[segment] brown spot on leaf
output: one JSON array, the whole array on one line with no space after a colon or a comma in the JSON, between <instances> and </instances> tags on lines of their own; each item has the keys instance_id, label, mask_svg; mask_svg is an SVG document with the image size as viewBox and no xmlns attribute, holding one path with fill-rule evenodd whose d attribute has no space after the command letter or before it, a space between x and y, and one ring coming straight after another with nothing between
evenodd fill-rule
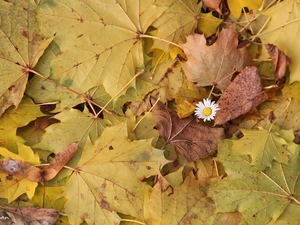
<instances>
[{"instance_id":1,"label":"brown spot on leaf","mask_svg":"<svg viewBox=\"0 0 300 225\"><path fill-rule=\"evenodd\" d=\"M28 38L29 36L28 35L28 31L24 30L22 32L22 36L25 36L23 37Z\"/></svg>"},{"instance_id":2,"label":"brown spot on leaf","mask_svg":"<svg viewBox=\"0 0 300 225\"><path fill-rule=\"evenodd\" d=\"M11 85L8 89L9 91L13 91L11 90L16 87L15 85Z\"/></svg>"},{"instance_id":3,"label":"brown spot on leaf","mask_svg":"<svg viewBox=\"0 0 300 225\"><path fill-rule=\"evenodd\" d=\"M109 203L107 202L103 199L102 198L100 204L101 208L105 209L109 211L113 211L110 209Z\"/></svg>"},{"instance_id":4,"label":"brown spot on leaf","mask_svg":"<svg viewBox=\"0 0 300 225\"><path fill-rule=\"evenodd\" d=\"M10 174L6 176L7 181L8 180L12 180L13 179L13 175L10 175Z\"/></svg>"},{"instance_id":5,"label":"brown spot on leaf","mask_svg":"<svg viewBox=\"0 0 300 225\"><path fill-rule=\"evenodd\" d=\"M114 149L113 146L109 146L109 150L113 150Z\"/></svg>"}]
</instances>

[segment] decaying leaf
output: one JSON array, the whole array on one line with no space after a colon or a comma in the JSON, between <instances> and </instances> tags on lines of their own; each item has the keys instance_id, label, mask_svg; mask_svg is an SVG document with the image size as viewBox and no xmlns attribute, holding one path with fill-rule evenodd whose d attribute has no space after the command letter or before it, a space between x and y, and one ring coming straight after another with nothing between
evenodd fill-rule
<instances>
[{"instance_id":1,"label":"decaying leaf","mask_svg":"<svg viewBox=\"0 0 300 225\"><path fill-rule=\"evenodd\" d=\"M251 57L247 51L246 47L238 48L238 34L231 28L229 29L225 29L220 32L217 41L213 45L209 46L206 45L206 40L204 35L194 34L187 37L187 42L182 46L188 59L187 62L183 63L182 67L188 80L192 82L197 82L197 86L214 86L223 91L230 84L232 75L237 71L241 71L246 66L254 65Z\"/></svg>"},{"instance_id":2,"label":"decaying leaf","mask_svg":"<svg viewBox=\"0 0 300 225\"><path fill-rule=\"evenodd\" d=\"M272 165L272 169L268 168L264 171L259 170L258 168L250 164L247 158L234 155L231 154L231 140L224 140L219 145L218 157L215 159L224 165L227 176L219 182L212 185L209 189L208 196L212 197L216 205L216 209L215 213L220 212L232 212L239 211L244 219L249 225L264 224L268 223L272 219L274 222L284 212L289 205L295 206L298 212L300 211L299 200L300 183L299 178L300 164L299 145L294 148L290 149L289 164L285 165L274 161Z\"/></svg>"},{"instance_id":3,"label":"decaying leaf","mask_svg":"<svg viewBox=\"0 0 300 225\"><path fill-rule=\"evenodd\" d=\"M63 167L72 157L75 153L78 147L78 145L77 143L73 143L67 146L58 153L54 158L50 164L43 169L43 175L44 175L43 179L47 181L53 179Z\"/></svg>"},{"instance_id":4,"label":"decaying leaf","mask_svg":"<svg viewBox=\"0 0 300 225\"><path fill-rule=\"evenodd\" d=\"M148 139L135 141L130 141L127 136L127 125L123 122L116 126L106 128L93 145L89 140L84 147L83 153L73 173L68 179L65 190L61 195L68 198L63 211L68 214L69 222L74 225L79 224L84 220L89 224L102 224L104 225L119 224L120 219L116 212L143 219L143 194L144 190L148 185L142 181L144 178L158 174L160 169L166 162L163 156L163 151L156 149L151 146L152 139Z\"/></svg>"},{"instance_id":5,"label":"decaying leaf","mask_svg":"<svg viewBox=\"0 0 300 225\"><path fill-rule=\"evenodd\" d=\"M190 174L185 180L183 184L173 189L167 181L162 177L158 177L158 181L154 187L152 191L151 196L149 202L149 217L146 221L147 223L152 225L157 224L181 224L179 225L188 224L203 224L200 222L206 221L213 213L215 208L213 202L208 198L207 198L203 188L199 182Z\"/></svg>"},{"instance_id":6,"label":"decaying leaf","mask_svg":"<svg viewBox=\"0 0 300 225\"><path fill-rule=\"evenodd\" d=\"M39 30L35 18L34 9L37 7L33 1L18 1L14 2L0 1L0 8L0 57L1 84L0 89L0 117L7 108L13 105L17 107L22 99L26 86L29 74L29 69L32 69L37 63L44 51L53 39L53 38L46 39L39 35Z\"/></svg>"},{"instance_id":7,"label":"decaying leaf","mask_svg":"<svg viewBox=\"0 0 300 225\"><path fill-rule=\"evenodd\" d=\"M15 208L7 206L3 206L5 207L0 207L8 214L9 218L7 218L7 223L12 222L12 224L21 225L25 225L29 224L36 225L51 225L55 223L58 219L59 217L59 211L55 209L47 208L29 208L31 207L25 208Z\"/></svg>"},{"instance_id":8,"label":"decaying leaf","mask_svg":"<svg viewBox=\"0 0 300 225\"><path fill-rule=\"evenodd\" d=\"M221 110L218 111L215 118L215 124L223 124L228 121L246 113L267 99L267 95L263 92L260 78L258 70L256 67L246 67L233 81L228 87L217 102Z\"/></svg>"},{"instance_id":9,"label":"decaying leaf","mask_svg":"<svg viewBox=\"0 0 300 225\"><path fill-rule=\"evenodd\" d=\"M275 83L279 83L277 82L282 79L285 74L287 68L291 62L291 58L286 55L274 45L272 44L266 44L265 46L269 53L271 57L273 63L275 67Z\"/></svg>"},{"instance_id":10,"label":"decaying leaf","mask_svg":"<svg viewBox=\"0 0 300 225\"><path fill-rule=\"evenodd\" d=\"M160 16L168 7L158 7L154 0L148 1L140 1L138 5L135 0L125 1L102 1L98 2L90 1L78 1L72 2L65 0L55 1L44 1L37 10L38 14L37 20L43 25L43 34L48 37L56 33L55 41L64 52L48 62L51 66L51 73L47 67L42 72L57 82L80 93L84 93L96 86L102 84L109 95L114 96L121 90L121 94L125 94L127 89L134 86L135 82L131 80L135 74L136 67L141 67L144 63L143 59L142 38L138 35L144 33L155 19L156 20Z\"/></svg>"},{"instance_id":11,"label":"decaying leaf","mask_svg":"<svg viewBox=\"0 0 300 225\"><path fill-rule=\"evenodd\" d=\"M41 169L40 169L25 162L21 160L17 159L14 160L9 158L6 158L0 161L0 172L5 173L11 175L16 175L23 178L27 179L34 182L40 182L41 180Z\"/></svg>"},{"instance_id":12,"label":"decaying leaf","mask_svg":"<svg viewBox=\"0 0 300 225\"><path fill-rule=\"evenodd\" d=\"M177 113L171 110L161 102L158 102L155 106L153 110L155 117L155 126L158 131L162 137L166 140L167 144L171 144L189 161L195 161L201 158L209 157L215 155L217 151L217 139L221 139L224 137L224 133L223 128L214 128L208 127L196 122L196 121L188 118L182 119L178 117ZM151 100L152 104L156 103L153 97Z\"/></svg>"},{"instance_id":13,"label":"decaying leaf","mask_svg":"<svg viewBox=\"0 0 300 225\"><path fill-rule=\"evenodd\" d=\"M240 213L237 212L233 213L215 213L215 204L207 197L203 187L199 181L194 177L192 173L189 173L184 182L184 183L177 187L173 188L170 185L163 177L159 176L158 181L151 191L151 196L149 197L145 195L145 202L149 202L148 209L149 213L145 221L147 225L168 224L180 225L195 224L195 225L202 224L212 224L216 225L233 224L245 225L246 224L241 217Z\"/></svg>"},{"instance_id":14,"label":"decaying leaf","mask_svg":"<svg viewBox=\"0 0 300 225\"><path fill-rule=\"evenodd\" d=\"M40 168L33 166L26 162L20 159L5 158L2 160L0 160L0 172L5 173L11 175L15 175L23 178L33 182L40 182L49 180L53 179L62 168L72 157L75 153L77 149L78 145L77 143L73 143L62 149L60 153L57 154L51 163L42 170ZM1 152L8 152L4 149L0 149L0 154L6 155Z\"/></svg>"}]
</instances>

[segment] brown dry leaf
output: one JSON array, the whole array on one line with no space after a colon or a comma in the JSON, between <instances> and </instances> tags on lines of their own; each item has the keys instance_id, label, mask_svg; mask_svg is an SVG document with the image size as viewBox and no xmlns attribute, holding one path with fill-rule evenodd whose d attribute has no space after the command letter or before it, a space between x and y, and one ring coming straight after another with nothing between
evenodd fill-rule
<instances>
[{"instance_id":1,"label":"brown dry leaf","mask_svg":"<svg viewBox=\"0 0 300 225\"><path fill-rule=\"evenodd\" d=\"M0 172L9 174L10 175L15 175L29 180L34 182L38 182L42 181L41 173L41 169L38 168L27 163L22 160L16 159L15 160L8 158L4 158L4 159L0 161Z\"/></svg>"},{"instance_id":2,"label":"brown dry leaf","mask_svg":"<svg viewBox=\"0 0 300 225\"><path fill-rule=\"evenodd\" d=\"M253 66L253 61L246 48L247 47L238 48L238 34L231 28L229 29L225 29L220 32L217 41L213 45L209 46L206 45L206 40L204 35L194 34L187 37L187 41L182 47L188 59L187 62L183 63L182 67L188 80L192 82L197 82L197 86L214 86L223 91L225 90L230 83L232 75L237 71L241 71L246 66Z\"/></svg>"},{"instance_id":3,"label":"brown dry leaf","mask_svg":"<svg viewBox=\"0 0 300 225\"><path fill-rule=\"evenodd\" d=\"M0 160L0 172L9 174L10 175L15 175L34 182L40 182L50 180L54 178L63 167L72 157L75 153L78 147L78 143L73 143L62 149L55 157L51 163L42 170L37 167L33 166L22 160L18 159L5 158L2 160Z\"/></svg>"},{"instance_id":4,"label":"brown dry leaf","mask_svg":"<svg viewBox=\"0 0 300 225\"><path fill-rule=\"evenodd\" d=\"M48 166L44 168L43 172L44 174L44 180L49 180L53 179L64 166L73 156L77 150L78 146L78 144L76 143L72 143L63 149L59 152Z\"/></svg>"},{"instance_id":5,"label":"brown dry leaf","mask_svg":"<svg viewBox=\"0 0 300 225\"><path fill-rule=\"evenodd\" d=\"M222 14L222 13L219 7L221 2L221 0L202 0L204 7L205 8L207 8L212 9L221 14Z\"/></svg>"},{"instance_id":6,"label":"brown dry leaf","mask_svg":"<svg viewBox=\"0 0 300 225\"><path fill-rule=\"evenodd\" d=\"M213 128L205 126L189 118L181 119L177 116L177 113L171 110L161 102L158 102L155 106L153 110L155 117L155 126L160 134L166 141L166 143L172 145L189 161L195 161L204 158L212 156L217 153L217 139L222 139L224 136L224 132L223 128ZM151 103L154 104L155 103L155 99L151 97Z\"/></svg>"},{"instance_id":7,"label":"brown dry leaf","mask_svg":"<svg viewBox=\"0 0 300 225\"><path fill-rule=\"evenodd\" d=\"M215 119L215 124L222 124L243 114L244 114L261 103L268 99L267 94L262 91L262 86L258 70L257 68L252 66L253 67L247 67L239 74L237 76L224 92L217 103L218 103L221 110L217 112Z\"/></svg>"},{"instance_id":8,"label":"brown dry leaf","mask_svg":"<svg viewBox=\"0 0 300 225\"><path fill-rule=\"evenodd\" d=\"M272 44L266 44L265 46L268 51L270 56L275 67L275 83L279 83L277 82L282 79L285 74L287 68L291 62L291 58L286 55L274 45Z\"/></svg>"},{"instance_id":9,"label":"brown dry leaf","mask_svg":"<svg viewBox=\"0 0 300 225\"><path fill-rule=\"evenodd\" d=\"M58 220L59 216L59 211L55 209L47 208L29 208L31 207L25 208L15 208L7 206L2 207L2 209L4 209L9 216L13 223L14 224L23 225L27 224L38 225L51 225L55 223ZM6 222L10 222L8 217L8 221Z\"/></svg>"}]
</instances>

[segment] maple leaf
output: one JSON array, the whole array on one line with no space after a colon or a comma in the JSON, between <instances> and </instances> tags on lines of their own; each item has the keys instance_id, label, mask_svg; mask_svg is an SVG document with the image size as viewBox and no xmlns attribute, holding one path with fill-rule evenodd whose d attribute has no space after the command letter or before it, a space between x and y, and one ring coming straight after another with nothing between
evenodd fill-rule
<instances>
[{"instance_id":1,"label":"maple leaf","mask_svg":"<svg viewBox=\"0 0 300 225\"><path fill-rule=\"evenodd\" d=\"M161 15L167 8L155 6L154 1L142 1L136 4L136 1L110 1L93 2L75 1L77 2L61 1L47 1L39 6L38 11L38 19L46 36L56 34L55 41L63 52L49 62L51 70L39 71L50 79L62 85L79 93L85 93L90 89L101 84L105 87L105 89L112 97L118 93L123 95L129 87L134 86L134 78L136 67L143 67L143 54L142 43L140 35L144 33L153 21ZM110 13L114 11L114 16Z\"/></svg>"},{"instance_id":2,"label":"maple leaf","mask_svg":"<svg viewBox=\"0 0 300 225\"><path fill-rule=\"evenodd\" d=\"M300 48L300 40L298 37L300 19L299 21L300 12L299 14L300 6L297 1L287 0L271 7L261 14L270 17L269 22L264 28L262 32L252 37L259 37L263 44L272 44L276 46L288 56L293 59L297 59L300 57L298 49ZM293 83L295 81L300 81L299 71L300 69L300 63L296 60L291 63L289 67L290 75L289 83ZM289 36L285 35L289 32Z\"/></svg>"},{"instance_id":3,"label":"maple leaf","mask_svg":"<svg viewBox=\"0 0 300 225\"><path fill-rule=\"evenodd\" d=\"M223 91L229 85L232 75L237 71L241 71L245 67L253 64L251 57L247 51L246 47L241 48L237 48L238 44L238 34L231 28L229 29L225 29L220 32L217 41L212 45L207 47L204 35L194 34L187 37L187 43L183 44L182 46L187 57L188 61L182 64L182 67L188 80L192 82L197 82L197 86L214 86Z\"/></svg>"},{"instance_id":4,"label":"maple leaf","mask_svg":"<svg viewBox=\"0 0 300 225\"><path fill-rule=\"evenodd\" d=\"M216 212L232 212L239 211L248 224L265 224L271 220L276 220L285 210L288 206L294 204L300 211L299 200L299 192L300 188L299 175L300 167L299 146L296 146L290 150L289 165L283 165L277 162L273 162L272 169L268 168L264 171L259 170L258 168L250 164L246 158L230 154L231 141L227 140L220 143L218 156L216 160L222 163L228 176L223 179L219 182L210 186L208 196L212 198L216 205Z\"/></svg>"},{"instance_id":5,"label":"maple leaf","mask_svg":"<svg viewBox=\"0 0 300 225\"><path fill-rule=\"evenodd\" d=\"M93 146L90 142L86 143L84 151L73 173L66 184L66 189L62 195L68 198L64 210L69 216L69 222L72 224L80 224L84 219L87 223L94 224L111 224L118 223L120 219L115 212L117 211L123 214L141 218L143 214L143 192L147 185L142 180L148 177L159 173L159 169L166 161L163 156L163 151L155 149L151 146L151 139L135 141L129 141L127 137L127 130L126 123L120 123L119 125L105 129Z\"/></svg>"},{"instance_id":6,"label":"maple leaf","mask_svg":"<svg viewBox=\"0 0 300 225\"><path fill-rule=\"evenodd\" d=\"M58 153L61 149L70 144L76 142L81 141L81 144L84 144L87 138L90 137L91 141L94 142L102 132L107 125L107 123L113 124L119 122L118 117L105 114L104 119L96 118L85 108L83 112L75 109L66 110L52 117L60 121L60 123L53 124L45 129L46 133L42 136L41 141L34 146L35 148L39 148L53 152ZM59 138L63 136L65 138Z\"/></svg>"},{"instance_id":7,"label":"maple leaf","mask_svg":"<svg viewBox=\"0 0 300 225\"><path fill-rule=\"evenodd\" d=\"M34 9L36 8L36 4L32 1L18 1L14 3L3 1L0 4L0 43L1 47L0 54L1 85L0 90L0 117L6 109L13 105L17 107L22 99L26 86L29 74L29 70L33 68L37 63L39 59L53 38L45 39L43 36L39 35L39 30L35 20L35 16Z\"/></svg>"},{"instance_id":8,"label":"maple leaf","mask_svg":"<svg viewBox=\"0 0 300 225\"><path fill-rule=\"evenodd\" d=\"M268 121L266 125L263 129L262 127L258 130L251 130L241 129L241 131L244 135L241 139L237 140L233 140L232 151L233 154L242 155L248 154L252 157L251 164L254 165L261 170L263 170L267 167L272 167L272 161L275 160L281 163L288 164L288 157L290 154L286 147L288 146L288 142L292 142L294 138L293 131L291 130L287 131L278 129L275 125L272 126ZM282 136L289 137L290 140L285 140Z\"/></svg>"},{"instance_id":9,"label":"maple leaf","mask_svg":"<svg viewBox=\"0 0 300 225\"><path fill-rule=\"evenodd\" d=\"M200 182L190 173L186 178L183 184L178 187L172 188L168 182L163 177L159 176L158 181L152 190L149 199L148 217L145 222L150 225L159 224L176 224L180 225L189 224L225 224L238 224L242 222L239 213L222 213L214 214L215 206L211 199L207 198L205 191Z\"/></svg>"},{"instance_id":10,"label":"maple leaf","mask_svg":"<svg viewBox=\"0 0 300 225\"><path fill-rule=\"evenodd\" d=\"M295 137L294 143L300 143L300 125L299 121L300 115L300 111L298 110L300 106L300 101L296 98L290 99L290 97L299 92L298 85L295 85L296 83L292 84L294 85L283 87L282 92L285 94L274 102L266 102L259 107L259 112L263 117L268 118L273 118L275 124L280 126L280 128L287 130L293 129Z\"/></svg>"},{"instance_id":11,"label":"maple leaf","mask_svg":"<svg viewBox=\"0 0 300 225\"><path fill-rule=\"evenodd\" d=\"M242 70L228 87L217 102L221 110L217 112L215 119L215 124L222 124L241 115L242 115L266 100L267 100L267 95L263 92L259 74L257 67L247 67ZM251 85L251 88L248 86Z\"/></svg>"},{"instance_id":12,"label":"maple leaf","mask_svg":"<svg viewBox=\"0 0 300 225\"><path fill-rule=\"evenodd\" d=\"M224 133L223 128L213 128L205 126L191 119L186 118L184 119L180 119L175 112L171 110L161 102L158 102L155 106L153 110L155 117L155 126L161 136L165 139L167 144L171 144L189 161L195 161L201 158L205 158L214 155L217 151L217 139L221 139L224 137ZM151 100L152 104L156 101L152 98Z\"/></svg>"},{"instance_id":13,"label":"maple leaf","mask_svg":"<svg viewBox=\"0 0 300 225\"><path fill-rule=\"evenodd\" d=\"M251 10L256 10L260 8L263 2L262 0L255 0L251 1L243 0L228 0L228 6L232 15L237 19L239 19L240 16L243 9L244 8L248 8L249 12Z\"/></svg>"},{"instance_id":14,"label":"maple leaf","mask_svg":"<svg viewBox=\"0 0 300 225\"><path fill-rule=\"evenodd\" d=\"M193 32L197 26L197 24L200 18L201 4L199 4L195 1L186 1L169 0L165 1L156 2L162 6L167 6L168 8L164 13L153 22L152 26L158 29L155 36L163 39L177 43L182 43L186 41L186 36ZM162 49L163 51L168 52L169 46L164 44L158 40L154 40L152 48Z\"/></svg>"}]
</instances>

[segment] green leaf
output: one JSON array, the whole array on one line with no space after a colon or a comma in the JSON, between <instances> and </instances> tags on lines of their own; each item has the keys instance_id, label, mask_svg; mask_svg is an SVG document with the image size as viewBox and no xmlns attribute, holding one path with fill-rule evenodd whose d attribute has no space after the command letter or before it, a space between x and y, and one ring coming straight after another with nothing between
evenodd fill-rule
<instances>
[{"instance_id":1,"label":"green leaf","mask_svg":"<svg viewBox=\"0 0 300 225\"><path fill-rule=\"evenodd\" d=\"M294 137L292 130L287 131L278 129L278 126L274 125L272 126L268 121L267 124L263 129L262 127L258 130L251 130L241 129L241 131L244 135L241 139L237 140L233 140L232 150L232 154L240 155L244 155L248 154L252 157L251 164L256 166L258 169L263 170L267 167L272 167L272 161L275 160L281 163L288 164L288 158L289 152L286 148L288 144L288 141L292 141ZM288 140L284 140L284 136L290 139Z\"/></svg>"},{"instance_id":2,"label":"green leaf","mask_svg":"<svg viewBox=\"0 0 300 225\"><path fill-rule=\"evenodd\" d=\"M262 171L256 167L250 164L248 158L233 155L230 153L231 141L227 140L219 143L219 152L216 160L222 163L228 176L219 182L213 185L209 189L208 196L212 197L216 205L216 212L232 212L239 211L248 224L264 224L272 220L276 220L285 210L288 205L295 203L300 211L300 184L299 179L300 163L299 146L290 149L289 164L285 165L273 161L272 167Z\"/></svg>"},{"instance_id":3,"label":"green leaf","mask_svg":"<svg viewBox=\"0 0 300 225\"><path fill-rule=\"evenodd\" d=\"M41 140L38 144L34 145L35 148L39 148L53 152L58 153L61 149L70 144L75 142L79 142L83 146L88 136L93 143L102 132L107 125L110 125L121 121L119 121L117 116L112 116L104 113L104 119L96 118L85 108L83 112L76 109L65 110L62 112L54 116L55 119L60 120L60 123L56 123L46 128L46 133L43 135Z\"/></svg>"}]
</instances>

